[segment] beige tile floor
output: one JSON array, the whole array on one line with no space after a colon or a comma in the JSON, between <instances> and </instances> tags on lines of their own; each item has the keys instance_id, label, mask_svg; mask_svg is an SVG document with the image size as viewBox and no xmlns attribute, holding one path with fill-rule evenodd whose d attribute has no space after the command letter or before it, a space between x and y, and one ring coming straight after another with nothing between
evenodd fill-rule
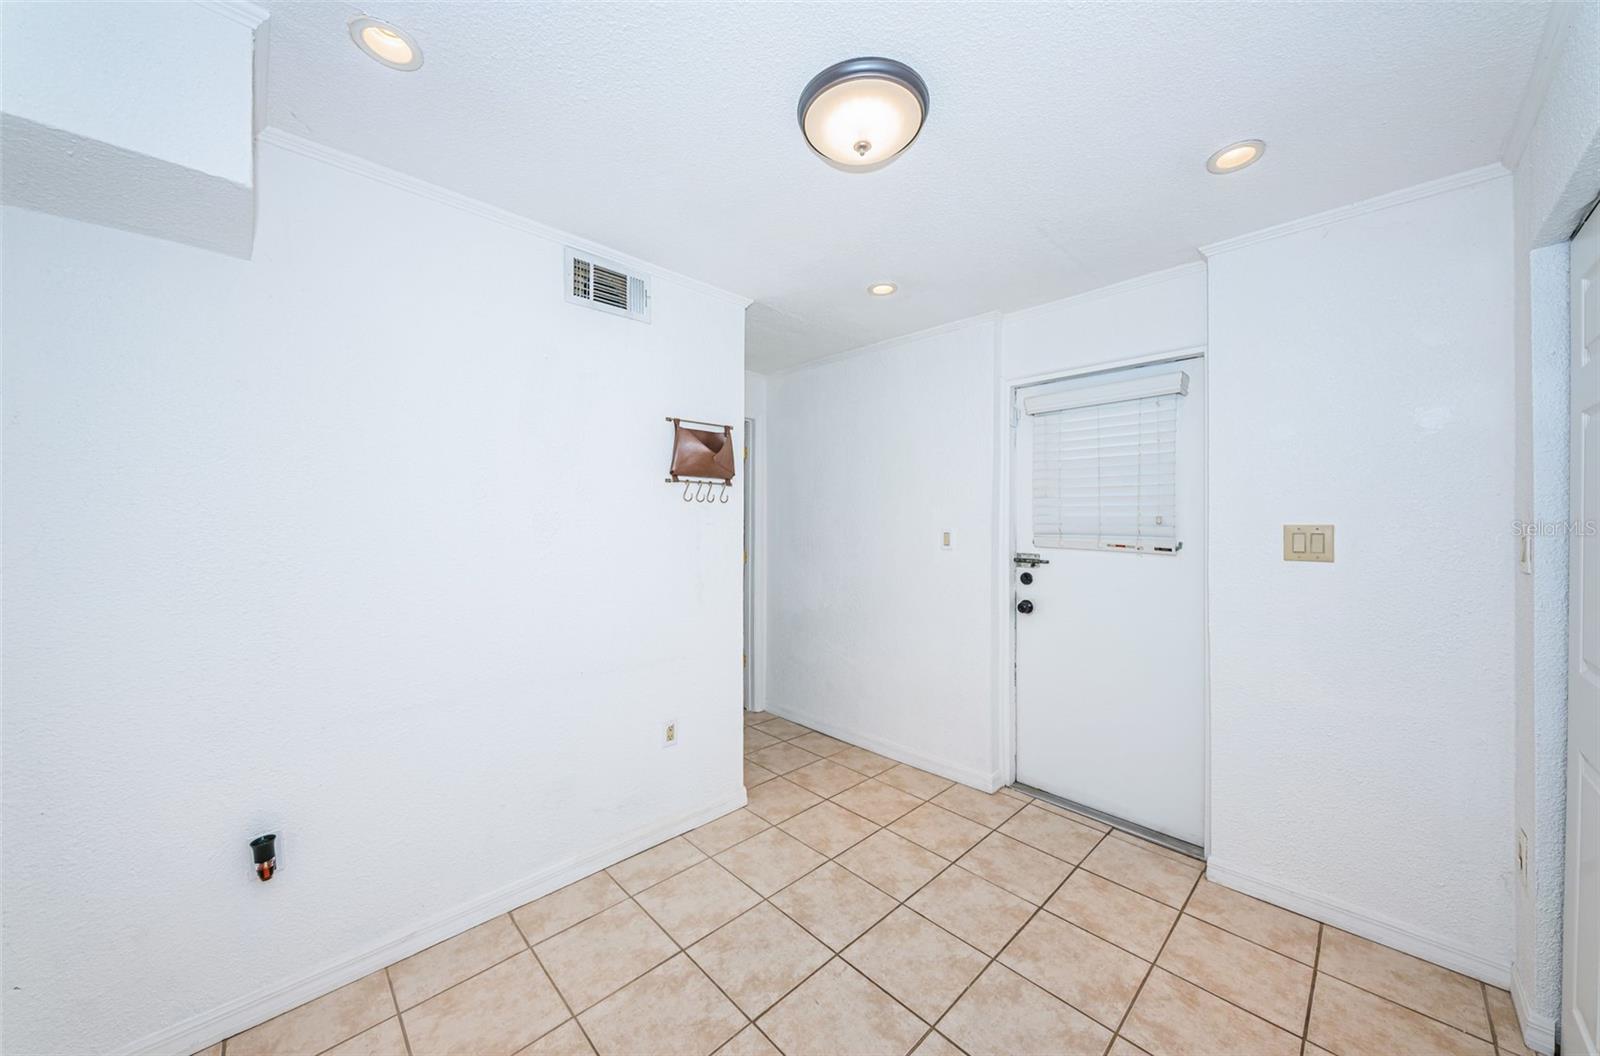
<instances>
[{"instance_id":1,"label":"beige tile floor","mask_svg":"<svg viewBox=\"0 0 1600 1056\"><path fill-rule=\"evenodd\" d=\"M1095 1054L1099 1056L1525 1056L1509 995L1474 980L1211 884L1201 863L1013 790L987 795L763 713L746 716L747 806L229 1039L208 1056L266 1054L541 1056L609 1054Z\"/></svg>"}]
</instances>

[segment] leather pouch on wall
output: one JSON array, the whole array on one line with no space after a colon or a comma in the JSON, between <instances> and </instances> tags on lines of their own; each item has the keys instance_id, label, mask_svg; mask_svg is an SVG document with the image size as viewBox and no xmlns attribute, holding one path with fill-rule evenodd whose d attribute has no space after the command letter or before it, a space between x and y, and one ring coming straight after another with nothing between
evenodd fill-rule
<instances>
[{"instance_id":1,"label":"leather pouch on wall","mask_svg":"<svg viewBox=\"0 0 1600 1056\"><path fill-rule=\"evenodd\" d=\"M721 432L692 428L674 418L674 442L670 474L675 479L683 477L707 478L731 481L735 473L734 448L730 426L723 426Z\"/></svg>"}]
</instances>

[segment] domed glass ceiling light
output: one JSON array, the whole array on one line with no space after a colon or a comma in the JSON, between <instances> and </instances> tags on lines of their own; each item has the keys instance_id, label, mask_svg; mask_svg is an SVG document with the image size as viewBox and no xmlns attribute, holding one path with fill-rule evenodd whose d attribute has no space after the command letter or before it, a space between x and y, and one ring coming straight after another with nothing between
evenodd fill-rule
<instances>
[{"instance_id":1,"label":"domed glass ceiling light","mask_svg":"<svg viewBox=\"0 0 1600 1056\"><path fill-rule=\"evenodd\" d=\"M807 142L821 157L838 166L863 171L883 164L902 152L918 135L926 119L929 102L928 88L920 76L906 64L882 57L861 57L840 62L822 71L807 84L799 99L798 119Z\"/></svg>"}]
</instances>

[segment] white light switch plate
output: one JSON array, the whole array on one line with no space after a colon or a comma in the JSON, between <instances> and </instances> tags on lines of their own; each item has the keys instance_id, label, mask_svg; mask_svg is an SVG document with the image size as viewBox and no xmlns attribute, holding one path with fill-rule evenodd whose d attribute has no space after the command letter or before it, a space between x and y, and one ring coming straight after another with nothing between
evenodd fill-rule
<instances>
[{"instance_id":1,"label":"white light switch plate","mask_svg":"<svg viewBox=\"0 0 1600 1056\"><path fill-rule=\"evenodd\" d=\"M1334 526L1323 524L1285 524L1283 528L1283 556L1285 561L1303 561L1329 563L1334 562Z\"/></svg>"}]
</instances>

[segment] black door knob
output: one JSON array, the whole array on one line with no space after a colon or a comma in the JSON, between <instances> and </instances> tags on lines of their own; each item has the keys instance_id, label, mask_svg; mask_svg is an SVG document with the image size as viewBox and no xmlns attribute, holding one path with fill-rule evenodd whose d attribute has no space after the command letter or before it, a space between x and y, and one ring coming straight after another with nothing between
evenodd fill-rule
<instances>
[{"instance_id":1,"label":"black door knob","mask_svg":"<svg viewBox=\"0 0 1600 1056\"><path fill-rule=\"evenodd\" d=\"M1033 582L1033 574L1030 572L1022 572L1019 578L1022 585L1031 585Z\"/></svg>"},{"instance_id":2,"label":"black door knob","mask_svg":"<svg viewBox=\"0 0 1600 1056\"><path fill-rule=\"evenodd\" d=\"M1034 607L1032 601L1024 598L1017 605L1017 612L1024 614L1028 614L1032 612Z\"/></svg>"}]
</instances>

